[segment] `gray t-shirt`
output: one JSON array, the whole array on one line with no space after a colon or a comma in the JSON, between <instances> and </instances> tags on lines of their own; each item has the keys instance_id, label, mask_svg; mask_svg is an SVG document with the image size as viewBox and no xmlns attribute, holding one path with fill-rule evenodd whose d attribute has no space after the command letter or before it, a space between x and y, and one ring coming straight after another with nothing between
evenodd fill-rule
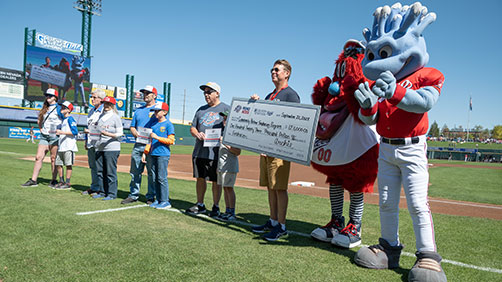
<instances>
[{"instance_id":1,"label":"gray t-shirt","mask_svg":"<svg viewBox=\"0 0 502 282\"><path fill-rule=\"evenodd\" d=\"M237 156L230 152L228 148L222 144L220 144L219 152L218 167L218 172L228 172L235 173L239 172L239 169L238 156Z\"/></svg>"},{"instance_id":2,"label":"gray t-shirt","mask_svg":"<svg viewBox=\"0 0 502 282\"><path fill-rule=\"evenodd\" d=\"M194 118L192 122L192 127L196 128L200 132L205 132L206 129L210 129L221 128L223 134L223 117L219 116L219 112L230 111L230 106L222 102L214 107L209 107L207 104L199 108L195 114ZM213 160L217 160L218 156L218 146L214 147L203 147L203 141L196 139L196 144L195 144L192 156L194 158L200 158Z\"/></svg>"},{"instance_id":3,"label":"gray t-shirt","mask_svg":"<svg viewBox=\"0 0 502 282\"><path fill-rule=\"evenodd\" d=\"M123 126L120 117L115 113L111 111L107 112L103 111L99 118L98 123L98 127L102 130L115 134L119 134L122 135L123 130ZM99 141L95 144L96 151L120 151L120 144L119 137L112 137L101 135Z\"/></svg>"}]
</instances>

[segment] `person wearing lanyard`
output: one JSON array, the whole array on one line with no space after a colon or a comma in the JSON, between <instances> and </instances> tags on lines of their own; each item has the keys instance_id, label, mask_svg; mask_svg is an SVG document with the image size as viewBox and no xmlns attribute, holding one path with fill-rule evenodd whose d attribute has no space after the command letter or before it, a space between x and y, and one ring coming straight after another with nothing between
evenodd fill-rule
<instances>
[{"instance_id":1,"label":"person wearing lanyard","mask_svg":"<svg viewBox=\"0 0 502 282\"><path fill-rule=\"evenodd\" d=\"M270 218L264 225L252 227L253 233L267 233L262 237L268 241L275 241L281 237L287 235L286 224L286 216L288 204L288 195L287 191L288 187L290 167L290 162L282 159L267 156L263 154L260 157L260 186L266 186L268 191L268 196L270 212ZM271 70L271 77L275 87L274 91L266 96L265 100L292 102L300 103L300 98L296 91L289 87L288 83L291 73L291 64L286 60L277 60ZM253 94L250 99L258 100L260 96Z\"/></svg>"},{"instance_id":2,"label":"person wearing lanyard","mask_svg":"<svg viewBox=\"0 0 502 282\"><path fill-rule=\"evenodd\" d=\"M83 131L86 133L85 146L87 152L89 168L91 169L91 183L90 188L82 192L83 195L88 195L93 196L99 192L100 190L99 182L97 172L96 162L96 158L95 141L89 137L90 132L89 128L97 126L98 119L101 114L103 110L102 102L106 95L107 94L103 91L96 90L91 93L91 103L94 107L88 112L87 122L88 128Z\"/></svg>"}]
</instances>

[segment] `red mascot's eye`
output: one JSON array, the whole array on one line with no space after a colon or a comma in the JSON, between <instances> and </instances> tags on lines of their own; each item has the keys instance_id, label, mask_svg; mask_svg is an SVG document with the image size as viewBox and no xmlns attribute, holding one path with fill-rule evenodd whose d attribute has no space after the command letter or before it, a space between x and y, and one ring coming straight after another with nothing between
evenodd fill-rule
<instances>
[{"instance_id":1,"label":"red mascot's eye","mask_svg":"<svg viewBox=\"0 0 502 282\"><path fill-rule=\"evenodd\" d=\"M344 60L341 65L340 76L340 78L343 78L345 75L346 63Z\"/></svg>"}]
</instances>

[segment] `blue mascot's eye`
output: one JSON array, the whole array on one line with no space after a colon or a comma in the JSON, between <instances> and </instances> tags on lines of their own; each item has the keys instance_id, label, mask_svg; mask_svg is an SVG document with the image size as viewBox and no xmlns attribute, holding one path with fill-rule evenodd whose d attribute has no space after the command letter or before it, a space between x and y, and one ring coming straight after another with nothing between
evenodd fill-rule
<instances>
[{"instance_id":1,"label":"blue mascot's eye","mask_svg":"<svg viewBox=\"0 0 502 282\"><path fill-rule=\"evenodd\" d=\"M368 50L366 56L368 59L370 61L374 60L375 56L372 52Z\"/></svg>"},{"instance_id":2,"label":"blue mascot's eye","mask_svg":"<svg viewBox=\"0 0 502 282\"><path fill-rule=\"evenodd\" d=\"M333 82L329 87L328 91L330 95L335 96L339 95L340 91L339 83L337 82Z\"/></svg>"},{"instance_id":3,"label":"blue mascot's eye","mask_svg":"<svg viewBox=\"0 0 502 282\"><path fill-rule=\"evenodd\" d=\"M379 52L380 57L382 58L386 58L392 55L392 49L391 47L387 45L387 46L382 47Z\"/></svg>"}]
</instances>

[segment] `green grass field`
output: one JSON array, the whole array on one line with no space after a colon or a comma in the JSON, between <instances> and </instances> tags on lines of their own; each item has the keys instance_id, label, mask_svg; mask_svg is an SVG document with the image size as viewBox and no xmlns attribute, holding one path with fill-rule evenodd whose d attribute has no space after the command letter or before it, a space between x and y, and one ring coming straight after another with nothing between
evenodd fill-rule
<instances>
[{"instance_id":1,"label":"green grass field","mask_svg":"<svg viewBox=\"0 0 502 282\"><path fill-rule=\"evenodd\" d=\"M87 189L90 178L88 169L75 166L72 180L74 190L58 191L48 188L50 166L44 165L39 179L40 185L31 189L19 187L31 174L34 162L17 159L24 154L31 154L34 146L21 140L0 139L0 169L5 176L0 186L0 281L216 281L407 281L408 272L414 263L415 257L403 255L398 269L378 271L361 268L354 264L353 255L357 250L344 250L335 248L328 244L316 242L301 234L308 234L319 225L324 225L329 218L329 199L290 194L287 226L289 230L299 232L275 243L267 243L252 233L249 225L262 223L269 217L266 191L236 187L238 223L223 223L209 218L188 216L174 211L189 208L195 199L195 182L169 179L173 211L144 207L113 212L81 215L75 213L123 207L119 199L105 202L81 195L81 191ZM442 264L449 281L502 281L502 273L493 273L502 268L502 248L500 244L502 221L434 214L437 247L444 259L480 267L491 268L492 272L448 263ZM380 234L378 207L374 205L366 205L363 220L363 244L375 244ZM401 210L400 235L407 255L415 252L412 224L407 210ZM119 197L127 197L130 178L127 173L119 173ZM444 191L451 184L438 182L431 176L431 183L436 191ZM483 186L477 191L472 191L487 199L495 193ZM210 193L206 193L206 203L211 203ZM439 176L452 173L437 171ZM484 185L494 185L487 181ZM483 175L488 178L494 175Z\"/></svg>"}]
</instances>

